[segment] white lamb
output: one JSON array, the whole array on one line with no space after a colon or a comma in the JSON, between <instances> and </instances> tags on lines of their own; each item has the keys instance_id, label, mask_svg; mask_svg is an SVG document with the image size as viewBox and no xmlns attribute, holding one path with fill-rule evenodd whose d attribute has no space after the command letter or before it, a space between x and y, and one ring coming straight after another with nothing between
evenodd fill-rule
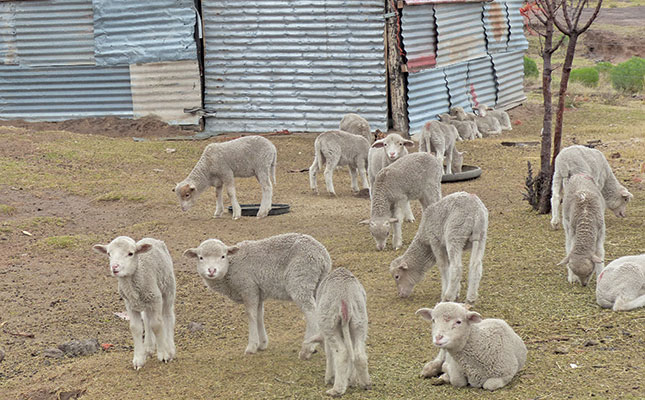
<instances>
[{"instance_id":1,"label":"white lamb","mask_svg":"<svg viewBox=\"0 0 645 400\"><path fill-rule=\"evenodd\" d=\"M454 107L450 109L450 115L455 116L458 120L463 121L471 120L475 122L480 133L484 137L501 134L502 130L499 121L495 118L487 114L485 108L483 112L478 109L480 115L465 113L462 107Z\"/></svg>"},{"instance_id":2,"label":"white lamb","mask_svg":"<svg viewBox=\"0 0 645 400\"><path fill-rule=\"evenodd\" d=\"M371 131L370 126L367 120L359 115L354 113L350 113L345 115L344 115L340 122L339 129L343 131L359 135L367 139L370 144L374 143L375 136Z\"/></svg>"},{"instance_id":3,"label":"white lamb","mask_svg":"<svg viewBox=\"0 0 645 400\"><path fill-rule=\"evenodd\" d=\"M512 130L512 126L509 115L506 111L502 110L497 110L489 106L481 105L478 108L481 116L483 111L484 115L489 115L497 119L500 124L502 130Z\"/></svg>"},{"instance_id":4,"label":"white lamb","mask_svg":"<svg viewBox=\"0 0 645 400\"><path fill-rule=\"evenodd\" d=\"M457 130L461 139L466 140L472 140L476 138L481 138L482 136L477 127L476 123L471 120L466 120L462 121L448 114L445 113L437 115L440 121L444 123L448 123L454 126Z\"/></svg>"},{"instance_id":5,"label":"white lamb","mask_svg":"<svg viewBox=\"0 0 645 400\"><path fill-rule=\"evenodd\" d=\"M617 217L625 217L627 203L634 197L627 189L618 182L602 152L598 150L579 145L573 145L562 150L555 159L554 174L552 182L552 191L551 206L552 212L551 225L555 230L559 223L559 208L562 194L566 181L575 174L585 174L591 176L602 194L607 208L613 211Z\"/></svg>"},{"instance_id":6,"label":"white lamb","mask_svg":"<svg viewBox=\"0 0 645 400\"><path fill-rule=\"evenodd\" d=\"M326 365L325 382L333 385L333 389L327 390L327 394L335 397L343 395L348 387L356 384L365 389L371 389L371 383L368 371L368 360L366 350L366 343L368 328L368 320L365 290L359 281L351 272L344 268L337 268L322 280L316 294L316 315L321 334L314 340L324 342L325 352L327 361Z\"/></svg>"},{"instance_id":7,"label":"white lamb","mask_svg":"<svg viewBox=\"0 0 645 400\"><path fill-rule=\"evenodd\" d=\"M458 387L464 387L468 385L493 391L507 385L524 366L527 356L527 349L523 341L503 319L482 319L481 315L466 308L462 304L446 302L437 304L433 309L421 308L415 313L432 322L433 344L440 349L437 358L424 366L420 376L429 377L438 375L443 371L442 380Z\"/></svg>"},{"instance_id":8,"label":"white lamb","mask_svg":"<svg viewBox=\"0 0 645 400\"><path fill-rule=\"evenodd\" d=\"M455 144L457 140L461 140L456 128L449 124L434 120L425 124L420 134L419 147L419 152L429 152L435 155L442 166L445 158L446 162L444 174L452 174L452 160L455 149Z\"/></svg>"},{"instance_id":9,"label":"white lamb","mask_svg":"<svg viewBox=\"0 0 645 400\"><path fill-rule=\"evenodd\" d=\"M462 250L471 249L466 302L474 303L478 295L478 289L482 273L482 263L486 243L488 223L488 210L476 195L463 192L458 192L449 195L425 209L417 232L411 244L404 254L393 260L390 265L390 272L396 283L397 289L400 297L407 297L411 295L415 285L423 279L428 269L437 263L439 268L442 284L441 301L455 301L459 296L462 271Z\"/></svg>"},{"instance_id":10,"label":"white lamb","mask_svg":"<svg viewBox=\"0 0 645 400\"><path fill-rule=\"evenodd\" d=\"M441 182L442 170L441 166L435 157L428 153L413 153L402 158L381 170L377 175L371 191L371 216L369 220L360 221L361 224L369 224L369 229L376 242L377 250L383 250L393 224L393 231L392 246L398 250L402 245L401 223L404 217L404 212L406 205L409 201L418 199L424 209L431 204L441 199Z\"/></svg>"},{"instance_id":11,"label":"white lamb","mask_svg":"<svg viewBox=\"0 0 645 400\"><path fill-rule=\"evenodd\" d=\"M318 136L314 143L314 159L312 164L309 169L310 187L316 193L318 193L316 178L317 172L325 166L324 174L327 191L332 195L336 195L333 184L333 175L334 169L338 166L348 166L351 178L351 187L354 192L358 192L357 172L361 176L362 182L364 188L369 188L366 171L370 144L367 139L361 136L338 130L323 133Z\"/></svg>"},{"instance_id":12,"label":"white lamb","mask_svg":"<svg viewBox=\"0 0 645 400\"><path fill-rule=\"evenodd\" d=\"M606 266L597 278L596 293L597 303L604 308L611 308L615 311L626 311L645 306L645 254L633 256L624 256L613 261Z\"/></svg>"},{"instance_id":13,"label":"white lamb","mask_svg":"<svg viewBox=\"0 0 645 400\"><path fill-rule=\"evenodd\" d=\"M231 247L216 239L209 239L201 243L199 247L186 250L184 256L197 259L197 271L209 288L226 296L235 302L244 304L249 322L249 341L244 353L251 354L268 347L268 339L264 324L264 300L271 299L293 301L304 312L306 323L305 339L299 355L301 359L308 359L314 351L316 344L311 342L311 338L318 334L318 328L315 316L315 292L321 281L331 270L331 259L325 247L311 236L297 233L288 233L254 241L243 241Z\"/></svg>"},{"instance_id":14,"label":"white lamb","mask_svg":"<svg viewBox=\"0 0 645 400\"><path fill-rule=\"evenodd\" d=\"M259 136L247 136L226 142L208 144L197 163L186 179L176 185L174 191L179 199L182 210L186 211L193 206L198 196L210 186L214 186L216 190L217 202L214 217L220 217L224 212L222 187L225 187L232 204L233 214L233 219L241 218L241 209L236 196L234 178L255 176L261 186L262 194L261 202L257 217L262 218L267 216L271 208L273 190L271 180L275 183L275 173L277 154L275 146L266 138Z\"/></svg>"},{"instance_id":15,"label":"white lamb","mask_svg":"<svg viewBox=\"0 0 645 400\"><path fill-rule=\"evenodd\" d=\"M124 299L127 312L130 319L130 329L133 336L134 350L133 367L137 370L144 366L148 354L154 354L156 347L157 357L160 361L169 362L175 357L174 328L175 322L174 305L176 288L172 259L163 241L149 238L145 238L137 242L127 236L119 236L107 245L95 244L93 250L108 255L111 275L117 278L119 295Z\"/></svg>"},{"instance_id":16,"label":"white lamb","mask_svg":"<svg viewBox=\"0 0 645 400\"><path fill-rule=\"evenodd\" d=\"M601 194L591 177L585 174L578 174L571 177L566 187L563 202L563 226L565 234L565 242L566 256L558 265L567 265L569 283L579 282L585 287L594 271L598 277L603 268L605 229L604 215L605 207Z\"/></svg>"}]
</instances>

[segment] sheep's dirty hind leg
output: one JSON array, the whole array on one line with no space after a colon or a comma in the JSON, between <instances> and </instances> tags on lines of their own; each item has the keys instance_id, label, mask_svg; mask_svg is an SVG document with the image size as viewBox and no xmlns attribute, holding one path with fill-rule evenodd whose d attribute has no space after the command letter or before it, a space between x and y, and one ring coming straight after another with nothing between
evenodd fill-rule
<instances>
[{"instance_id":1,"label":"sheep's dirty hind leg","mask_svg":"<svg viewBox=\"0 0 645 400\"><path fill-rule=\"evenodd\" d=\"M248 344L245 350L245 354L252 354L256 353L259 347L258 320L258 315L259 301L256 297L252 297L244 300L247 316L248 317L249 335Z\"/></svg>"},{"instance_id":2,"label":"sheep's dirty hind leg","mask_svg":"<svg viewBox=\"0 0 645 400\"><path fill-rule=\"evenodd\" d=\"M353 374L355 375L356 381L360 387L366 390L371 389L371 381L368 370L368 359L366 351L366 339L367 335L366 328L357 328L352 335L354 338L354 358L355 356Z\"/></svg>"},{"instance_id":3,"label":"sheep's dirty hind leg","mask_svg":"<svg viewBox=\"0 0 645 400\"><path fill-rule=\"evenodd\" d=\"M264 305L261 301L258 306L257 319L257 327L259 338L259 343L258 350L265 350L268 346L268 338L265 327L264 322Z\"/></svg>"},{"instance_id":4,"label":"sheep's dirty hind leg","mask_svg":"<svg viewBox=\"0 0 645 400\"><path fill-rule=\"evenodd\" d=\"M370 186L370 182L368 179L367 172L365 166L359 164L358 169L358 173L361 177L362 179L362 186L367 189L368 189L372 186Z\"/></svg>"},{"instance_id":5,"label":"sheep's dirty hind leg","mask_svg":"<svg viewBox=\"0 0 645 400\"><path fill-rule=\"evenodd\" d=\"M336 397L342 396L345 392L347 388L350 374L349 353L345 347L339 333L329 337L330 346L331 350L334 354L334 367L335 375L333 388L328 390L326 393L331 396Z\"/></svg>"},{"instance_id":6,"label":"sheep's dirty hind leg","mask_svg":"<svg viewBox=\"0 0 645 400\"><path fill-rule=\"evenodd\" d=\"M164 299L163 310L163 325L164 323L166 341L168 349L171 359L175 359L174 358L176 354L176 349L174 341L175 314L174 311L174 297L171 299Z\"/></svg>"},{"instance_id":7,"label":"sheep's dirty hind leg","mask_svg":"<svg viewBox=\"0 0 645 400\"><path fill-rule=\"evenodd\" d=\"M218 218L222 216L224 212L223 197L223 184L220 183L219 185L215 186L216 194L216 208L214 214L214 218Z\"/></svg>"},{"instance_id":8,"label":"sheep's dirty hind leg","mask_svg":"<svg viewBox=\"0 0 645 400\"><path fill-rule=\"evenodd\" d=\"M155 304L145 313L149 315L149 325L153 333L154 333L157 344L157 357L159 361L168 362L172 360L171 354L166 335L167 330L164 324L164 319L162 313L162 304Z\"/></svg>"},{"instance_id":9,"label":"sheep's dirty hind leg","mask_svg":"<svg viewBox=\"0 0 645 400\"><path fill-rule=\"evenodd\" d=\"M552 217L550 222L552 229L558 229L559 221L560 219L559 214L559 210L561 198L562 184L562 179L560 175L556 169L553 179L552 189L551 206L551 213Z\"/></svg>"},{"instance_id":10,"label":"sheep's dirty hind leg","mask_svg":"<svg viewBox=\"0 0 645 400\"><path fill-rule=\"evenodd\" d=\"M355 193L359 192L358 182L357 177L357 169L350 166L349 169L350 176L351 180L351 187L353 192Z\"/></svg>"},{"instance_id":11,"label":"sheep's dirty hind leg","mask_svg":"<svg viewBox=\"0 0 645 400\"><path fill-rule=\"evenodd\" d=\"M237 220L235 219L239 219L241 216L241 208L237 199L236 195L236 191L234 183L234 181L230 181L232 182L227 183L227 191L229 198L231 202L233 213L232 219Z\"/></svg>"},{"instance_id":12,"label":"sheep's dirty hind leg","mask_svg":"<svg viewBox=\"0 0 645 400\"><path fill-rule=\"evenodd\" d=\"M329 344L329 340L324 340L324 346L326 358L326 362L325 381L326 384L333 384L335 375L334 368L334 353Z\"/></svg>"},{"instance_id":13,"label":"sheep's dirty hind leg","mask_svg":"<svg viewBox=\"0 0 645 400\"><path fill-rule=\"evenodd\" d=\"M134 347L134 356L132 362L135 370L142 368L145 364L147 356L143 341L143 334L144 326L142 316L140 312L134 311L128 308L127 311L130 318L130 329L133 337Z\"/></svg>"},{"instance_id":14,"label":"sheep's dirty hind leg","mask_svg":"<svg viewBox=\"0 0 645 400\"><path fill-rule=\"evenodd\" d=\"M144 348L147 356L153 356L156 352L156 339L154 334L151 329L150 324L149 313L143 311L141 314L143 322L144 332Z\"/></svg>"},{"instance_id":15,"label":"sheep's dirty hind leg","mask_svg":"<svg viewBox=\"0 0 645 400\"><path fill-rule=\"evenodd\" d=\"M414 222L415 220L414 214L413 213L411 209L411 206L410 201L406 201L404 207L404 220L407 222Z\"/></svg>"},{"instance_id":16,"label":"sheep's dirty hind leg","mask_svg":"<svg viewBox=\"0 0 645 400\"><path fill-rule=\"evenodd\" d=\"M315 158L312 164L309 168L309 173L310 187L312 191L316 194L318 194L317 183L317 179L316 179L319 168L318 167L318 162Z\"/></svg>"},{"instance_id":17,"label":"sheep's dirty hind leg","mask_svg":"<svg viewBox=\"0 0 645 400\"><path fill-rule=\"evenodd\" d=\"M272 198L272 194L273 190L271 180L268 171L266 174L262 174L258 175L257 179L261 187L262 194L260 206L257 216L257 218L263 218L267 216L271 208Z\"/></svg>"},{"instance_id":18,"label":"sheep's dirty hind leg","mask_svg":"<svg viewBox=\"0 0 645 400\"><path fill-rule=\"evenodd\" d=\"M482 274L483 267L482 262L484 254L485 244L485 240L473 240L469 266L468 281L468 285L466 299L467 303L474 304L478 296L478 290Z\"/></svg>"},{"instance_id":19,"label":"sheep's dirty hind leg","mask_svg":"<svg viewBox=\"0 0 645 400\"><path fill-rule=\"evenodd\" d=\"M404 213L403 208L406 205L402 204L405 202L400 202L395 205L394 213L394 217L398 220L392 224L393 234L392 241L392 245L395 250L399 250L402 246L402 222L404 217Z\"/></svg>"},{"instance_id":20,"label":"sheep's dirty hind leg","mask_svg":"<svg viewBox=\"0 0 645 400\"><path fill-rule=\"evenodd\" d=\"M326 188L329 194L333 196L337 196L336 195L333 183L333 174L338 162L335 160L328 157L324 173Z\"/></svg>"}]
</instances>

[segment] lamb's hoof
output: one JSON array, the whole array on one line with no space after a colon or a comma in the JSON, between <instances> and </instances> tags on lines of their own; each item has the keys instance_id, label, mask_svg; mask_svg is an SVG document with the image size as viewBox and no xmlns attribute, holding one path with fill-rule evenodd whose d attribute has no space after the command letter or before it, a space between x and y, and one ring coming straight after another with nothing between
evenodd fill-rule
<instances>
[{"instance_id":1,"label":"lamb's hoof","mask_svg":"<svg viewBox=\"0 0 645 400\"><path fill-rule=\"evenodd\" d=\"M345 392L341 392L334 390L336 389L330 389L326 391L326 394L333 397L341 397L344 393Z\"/></svg>"},{"instance_id":2,"label":"lamb's hoof","mask_svg":"<svg viewBox=\"0 0 645 400\"><path fill-rule=\"evenodd\" d=\"M413 217L407 217L403 220L406 222L415 222L415 218Z\"/></svg>"},{"instance_id":3,"label":"lamb's hoof","mask_svg":"<svg viewBox=\"0 0 645 400\"><path fill-rule=\"evenodd\" d=\"M144 355L142 356L134 356L132 363L133 363L133 367L135 370L139 370L140 369L145 365L146 361L146 356Z\"/></svg>"},{"instance_id":4,"label":"lamb's hoof","mask_svg":"<svg viewBox=\"0 0 645 400\"><path fill-rule=\"evenodd\" d=\"M233 215L232 219L235 220L240 219L241 217L241 215Z\"/></svg>"},{"instance_id":5,"label":"lamb's hoof","mask_svg":"<svg viewBox=\"0 0 645 400\"><path fill-rule=\"evenodd\" d=\"M261 342L258 347L258 349L259 351L263 351L267 349L268 345L268 341L264 342Z\"/></svg>"},{"instance_id":6,"label":"lamb's hoof","mask_svg":"<svg viewBox=\"0 0 645 400\"><path fill-rule=\"evenodd\" d=\"M268 216L268 210L267 212L259 213L257 214L257 218L259 219L264 218Z\"/></svg>"},{"instance_id":7,"label":"lamb's hoof","mask_svg":"<svg viewBox=\"0 0 645 400\"><path fill-rule=\"evenodd\" d=\"M245 354L254 354L256 353L258 349L258 345L253 345L249 344L245 350Z\"/></svg>"},{"instance_id":8,"label":"lamb's hoof","mask_svg":"<svg viewBox=\"0 0 645 400\"><path fill-rule=\"evenodd\" d=\"M301 349L301 351L299 353L299 358L302 360L309 360L311 357L316 351L316 349L314 348L307 348L305 349Z\"/></svg>"},{"instance_id":9,"label":"lamb's hoof","mask_svg":"<svg viewBox=\"0 0 645 400\"><path fill-rule=\"evenodd\" d=\"M625 302L622 297L617 297L612 308L613 311L624 311L626 310L625 306Z\"/></svg>"},{"instance_id":10,"label":"lamb's hoof","mask_svg":"<svg viewBox=\"0 0 645 400\"><path fill-rule=\"evenodd\" d=\"M170 362L172 359L172 357L169 351L158 351L157 353L157 357L159 361L166 363Z\"/></svg>"},{"instance_id":11,"label":"lamb's hoof","mask_svg":"<svg viewBox=\"0 0 645 400\"><path fill-rule=\"evenodd\" d=\"M438 376L440 375L442 371L442 367L443 363L441 362L435 361L431 361L426 364L423 368L420 374L420 377L427 378Z\"/></svg>"},{"instance_id":12,"label":"lamb's hoof","mask_svg":"<svg viewBox=\"0 0 645 400\"><path fill-rule=\"evenodd\" d=\"M223 217L223 213L219 212L221 213L215 213L213 216L213 218L221 218Z\"/></svg>"},{"instance_id":13,"label":"lamb's hoof","mask_svg":"<svg viewBox=\"0 0 645 400\"><path fill-rule=\"evenodd\" d=\"M328 385L330 385L334 383L334 376L330 376L332 377L325 377L325 383Z\"/></svg>"},{"instance_id":14,"label":"lamb's hoof","mask_svg":"<svg viewBox=\"0 0 645 400\"><path fill-rule=\"evenodd\" d=\"M367 390L371 390L372 388L372 384L370 383L366 383L368 384L361 385L362 389Z\"/></svg>"},{"instance_id":15,"label":"lamb's hoof","mask_svg":"<svg viewBox=\"0 0 645 400\"><path fill-rule=\"evenodd\" d=\"M155 355L156 351L155 345L149 345L151 346L146 346L145 351L146 351L146 355L151 356Z\"/></svg>"},{"instance_id":16,"label":"lamb's hoof","mask_svg":"<svg viewBox=\"0 0 645 400\"><path fill-rule=\"evenodd\" d=\"M552 229L553 230L557 230L559 229L559 225L558 221L551 220L550 224Z\"/></svg>"},{"instance_id":17,"label":"lamb's hoof","mask_svg":"<svg viewBox=\"0 0 645 400\"><path fill-rule=\"evenodd\" d=\"M472 298L472 299L467 298L466 301L466 305L470 305L468 306L474 305L475 301L476 303L476 298Z\"/></svg>"}]
</instances>

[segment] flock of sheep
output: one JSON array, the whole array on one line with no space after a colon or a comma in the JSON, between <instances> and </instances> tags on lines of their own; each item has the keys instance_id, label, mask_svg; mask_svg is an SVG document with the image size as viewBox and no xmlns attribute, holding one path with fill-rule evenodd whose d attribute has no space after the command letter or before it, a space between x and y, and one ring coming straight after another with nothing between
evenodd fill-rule
<instances>
[{"instance_id":1,"label":"flock of sheep","mask_svg":"<svg viewBox=\"0 0 645 400\"><path fill-rule=\"evenodd\" d=\"M393 249L402 248L401 222L414 220L409 201L419 200L424 210L417 233L405 253L392 261L389 269L401 297L409 296L431 266L437 263L441 278L441 301L433 309L421 308L416 313L432 322L433 344L440 349L437 357L423 367L422 377L435 376L458 387L471 386L494 390L508 384L526 362L527 350L522 340L503 319L484 319L468 307L477 300L488 227L488 209L476 195L462 192L441 197L441 175L460 171L463 157L455 148L455 141L497 134L512 127L507 113L480 106L478 116L457 108L439 116L441 121L428 121L418 135L420 152L407 154L414 142L394 133L375 141L365 118L349 113L340 123L340 129L320 134L314 143L314 160L309 170L311 188L316 192L316 173L323 168L327 191L334 196L333 173L337 166L349 166L352 189L358 191L358 174L364 187L370 189L371 207L370 219L360 222L368 225L378 250L383 250L391 231ZM352 273L343 267L332 270L332 261L326 248L313 237L299 233L287 233L263 239L228 245L217 239L209 239L183 253L197 262L197 271L208 287L245 306L250 332L245 352L251 354L268 347L268 339L264 324L264 300L273 299L292 301L303 311L306 329L299 357L309 359L319 342L323 344L327 360L325 382L334 386L326 393L335 397L344 394L348 386L371 387L366 350L368 320L365 289ZM603 268L606 206L622 218L632 195L618 182L600 151L576 145L564 149L555 160L551 225L558 226L561 197L567 256L559 263L567 265L569 282L586 285L595 271L597 278L597 302L601 307L628 310L645 305L645 255L622 257ZM108 255L110 272L118 279L118 291L125 301L134 342L133 368L143 368L148 355L156 355L160 361L168 362L175 357L174 328L175 281L171 256L162 241L147 238L137 242L121 235L107 245L94 245L96 251ZM214 217L223 215L223 188L228 192L235 220L242 215L236 198L234 178L255 176L263 189L258 218L267 216L271 207L277 149L266 137L246 136L229 142L209 144L190 174L174 188L183 211L188 210L203 191L214 185L218 197ZM466 304L456 303L459 298L463 251L471 249Z\"/></svg>"}]
</instances>

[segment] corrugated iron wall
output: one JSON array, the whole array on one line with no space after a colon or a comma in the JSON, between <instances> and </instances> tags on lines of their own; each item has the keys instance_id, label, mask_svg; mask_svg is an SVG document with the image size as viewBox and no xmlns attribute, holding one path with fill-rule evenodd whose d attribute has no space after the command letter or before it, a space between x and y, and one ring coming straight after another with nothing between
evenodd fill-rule
<instances>
[{"instance_id":1,"label":"corrugated iron wall","mask_svg":"<svg viewBox=\"0 0 645 400\"><path fill-rule=\"evenodd\" d=\"M445 112L450 106L449 94L443 69L439 68L433 68L431 69L426 69L417 73L409 74L408 79L408 86L415 89L408 91L409 132L414 133L418 132L426 121L435 118L438 113Z\"/></svg>"},{"instance_id":2,"label":"corrugated iron wall","mask_svg":"<svg viewBox=\"0 0 645 400\"><path fill-rule=\"evenodd\" d=\"M384 2L380 0L330 0L322 1L300 0L256 0L243 2L230 0L202 0L205 40L205 108L216 110L216 116L206 119L206 130L212 133L236 131L259 132L286 129L293 131L317 131L337 128L344 113L355 112L365 117L373 129L387 129L387 106L384 49Z\"/></svg>"},{"instance_id":3,"label":"corrugated iron wall","mask_svg":"<svg viewBox=\"0 0 645 400\"><path fill-rule=\"evenodd\" d=\"M435 5L435 15L438 39L437 44L437 66L445 66L451 64L457 63L484 56L486 53L486 44L481 12L481 4L477 3L457 3L453 4L439 4Z\"/></svg>"},{"instance_id":4,"label":"corrugated iron wall","mask_svg":"<svg viewBox=\"0 0 645 400\"><path fill-rule=\"evenodd\" d=\"M201 107L200 78L197 66L197 53L193 33L196 19L191 0L157 0L134 3L126 0L50 0L6 2L0 3L0 118L20 118L30 120L58 120L84 117L113 116L128 117L156 114L170 123L198 124L198 117L183 113L184 108ZM163 61L148 65L138 62ZM136 73L144 69L145 75Z\"/></svg>"}]
</instances>

